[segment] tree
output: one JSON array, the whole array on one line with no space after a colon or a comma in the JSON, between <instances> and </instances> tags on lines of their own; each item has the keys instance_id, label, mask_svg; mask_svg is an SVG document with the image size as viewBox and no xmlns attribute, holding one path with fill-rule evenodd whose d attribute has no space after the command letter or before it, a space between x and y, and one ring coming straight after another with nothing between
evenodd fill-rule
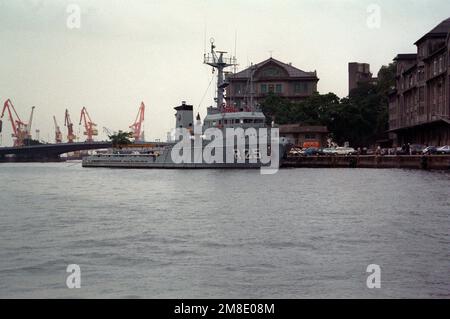
<instances>
[{"instance_id":1,"label":"tree","mask_svg":"<svg viewBox=\"0 0 450 319\"><path fill-rule=\"evenodd\" d=\"M387 96L388 92L394 87L395 87L396 81L395 79L396 75L396 63L391 63L387 66L382 66L379 72L378 73L378 80L377 87L378 91L386 96Z\"/></svg>"},{"instance_id":2,"label":"tree","mask_svg":"<svg viewBox=\"0 0 450 319\"><path fill-rule=\"evenodd\" d=\"M274 121L278 124L288 124L303 123L306 125L323 125L327 120L328 115L334 107L339 104L339 97L332 93L321 95L315 92L312 96L303 101L298 103L294 103L284 98L277 95L271 94L261 103L262 111L268 118L268 122Z\"/></svg>"},{"instance_id":3,"label":"tree","mask_svg":"<svg viewBox=\"0 0 450 319\"><path fill-rule=\"evenodd\" d=\"M119 131L118 133L111 135L108 136L111 141L113 145L113 147L119 147L123 145L127 145L132 143L132 141L130 140L133 136L133 133L131 132L127 132Z\"/></svg>"},{"instance_id":4,"label":"tree","mask_svg":"<svg viewBox=\"0 0 450 319\"><path fill-rule=\"evenodd\" d=\"M273 94L269 94L262 103L261 105L263 113L266 115L267 124L269 124L273 121L279 124L288 124L292 121L295 116L295 112L293 109L293 104L289 101L277 95Z\"/></svg>"}]
</instances>

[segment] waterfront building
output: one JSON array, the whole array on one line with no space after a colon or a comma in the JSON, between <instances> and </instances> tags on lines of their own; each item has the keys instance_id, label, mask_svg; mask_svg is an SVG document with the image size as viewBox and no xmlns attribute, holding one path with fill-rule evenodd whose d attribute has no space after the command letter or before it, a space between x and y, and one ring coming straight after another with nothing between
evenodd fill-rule
<instances>
[{"instance_id":1,"label":"waterfront building","mask_svg":"<svg viewBox=\"0 0 450 319\"><path fill-rule=\"evenodd\" d=\"M308 126L300 124L288 124L279 126L280 136L285 138L292 144L298 147L306 148L311 147L327 147L327 140L329 132L326 126Z\"/></svg>"},{"instance_id":2,"label":"waterfront building","mask_svg":"<svg viewBox=\"0 0 450 319\"><path fill-rule=\"evenodd\" d=\"M265 61L261 62L234 74L229 73L226 79L229 84L226 90L226 99L227 105L240 109L245 109L253 105L261 103L269 94L275 94L288 99L293 102L298 102L302 101L317 91L317 84L319 80L316 71L310 72L306 72L295 67L290 63L284 63L271 57Z\"/></svg>"},{"instance_id":3,"label":"waterfront building","mask_svg":"<svg viewBox=\"0 0 450 319\"><path fill-rule=\"evenodd\" d=\"M356 88L363 83L371 83L376 84L378 79L374 77L370 70L370 64L366 63L350 62L348 65L349 92L349 96L352 90Z\"/></svg>"},{"instance_id":4,"label":"waterfront building","mask_svg":"<svg viewBox=\"0 0 450 319\"><path fill-rule=\"evenodd\" d=\"M400 54L395 57L396 67L396 87L389 93L389 130L393 135L394 142L396 146L408 143L413 143L438 146L450 144L450 21L450 17L442 22L429 32L416 41L417 53L411 54Z\"/></svg>"}]
</instances>

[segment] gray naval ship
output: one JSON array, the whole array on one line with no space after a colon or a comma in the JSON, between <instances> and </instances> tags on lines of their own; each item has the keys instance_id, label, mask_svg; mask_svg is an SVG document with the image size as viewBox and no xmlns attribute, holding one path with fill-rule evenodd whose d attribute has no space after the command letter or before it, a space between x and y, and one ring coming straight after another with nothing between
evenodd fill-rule
<instances>
[{"instance_id":1,"label":"gray naval ship","mask_svg":"<svg viewBox=\"0 0 450 319\"><path fill-rule=\"evenodd\" d=\"M108 153L88 156L83 158L82 167L137 168L165 168L169 169L226 168L269 168L277 170L281 161L286 155L290 146L286 139L279 137L277 128L266 124L266 117L258 106L251 101L248 106L241 108L225 105L224 100L225 89L229 84L225 78L225 69L235 65L235 58L225 57L226 52L216 50L212 39L210 53L204 55L204 63L213 67L213 71L217 71L217 95L215 99L215 106L207 107L207 114L202 124L199 114L194 120L193 106L184 102L179 106L175 107L176 115L175 137L172 141L163 144L159 143L159 147L141 152L127 152L115 149Z\"/></svg>"}]
</instances>

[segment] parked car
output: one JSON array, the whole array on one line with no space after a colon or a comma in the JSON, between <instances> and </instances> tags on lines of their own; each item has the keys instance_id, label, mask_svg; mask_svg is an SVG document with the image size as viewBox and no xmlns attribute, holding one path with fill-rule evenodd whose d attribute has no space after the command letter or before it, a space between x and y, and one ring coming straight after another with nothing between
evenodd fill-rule
<instances>
[{"instance_id":1,"label":"parked car","mask_svg":"<svg viewBox=\"0 0 450 319\"><path fill-rule=\"evenodd\" d=\"M410 151L411 155L421 155L423 151L426 147L425 145L417 144L411 144L410 147Z\"/></svg>"},{"instance_id":2,"label":"parked car","mask_svg":"<svg viewBox=\"0 0 450 319\"><path fill-rule=\"evenodd\" d=\"M385 155L396 155L396 148L387 148L386 151Z\"/></svg>"},{"instance_id":3,"label":"parked car","mask_svg":"<svg viewBox=\"0 0 450 319\"><path fill-rule=\"evenodd\" d=\"M293 147L289 152L289 156L294 156L292 157L300 156L304 154L304 152L302 148Z\"/></svg>"},{"instance_id":4,"label":"parked car","mask_svg":"<svg viewBox=\"0 0 450 319\"><path fill-rule=\"evenodd\" d=\"M445 145L447 146L444 146L437 148L436 152L437 154L448 155L450 154L450 147L449 145Z\"/></svg>"},{"instance_id":5,"label":"parked car","mask_svg":"<svg viewBox=\"0 0 450 319\"><path fill-rule=\"evenodd\" d=\"M337 153L336 149L334 148L324 148L322 151L324 155L336 155Z\"/></svg>"},{"instance_id":6,"label":"parked car","mask_svg":"<svg viewBox=\"0 0 450 319\"><path fill-rule=\"evenodd\" d=\"M401 147L397 147L395 150L395 155L409 155L406 150L406 149Z\"/></svg>"},{"instance_id":7,"label":"parked car","mask_svg":"<svg viewBox=\"0 0 450 319\"><path fill-rule=\"evenodd\" d=\"M322 155L324 154L322 150L319 148L314 148L313 147L305 149L303 155L306 156L315 156Z\"/></svg>"},{"instance_id":8,"label":"parked car","mask_svg":"<svg viewBox=\"0 0 450 319\"><path fill-rule=\"evenodd\" d=\"M355 149L350 147L337 147L336 150L336 154L339 155L355 155L357 153Z\"/></svg>"},{"instance_id":9,"label":"parked car","mask_svg":"<svg viewBox=\"0 0 450 319\"><path fill-rule=\"evenodd\" d=\"M437 147L433 146L429 146L424 149L423 148L422 154L426 155L430 155L438 153L437 152Z\"/></svg>"}]
</instances>

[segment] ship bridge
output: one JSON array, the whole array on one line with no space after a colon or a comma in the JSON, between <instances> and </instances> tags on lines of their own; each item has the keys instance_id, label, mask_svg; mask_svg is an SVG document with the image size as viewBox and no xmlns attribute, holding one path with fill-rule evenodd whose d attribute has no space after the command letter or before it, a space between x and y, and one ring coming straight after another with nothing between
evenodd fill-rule
<instances>
[{"instance_id":1,"label":"ship bridge","mask_svg":"<svg viewBox=\"0 0 450 319\"><path fill-rule=\"evenodd\" d=\"M251 127L256 128L261 128L265 127L266 117L262 112L235 112L231 113L223 113L209 114L205 117L204 122L204 129L211 128L234 128L238 127L247 128Z\"/></svg>"}]
</instances>

